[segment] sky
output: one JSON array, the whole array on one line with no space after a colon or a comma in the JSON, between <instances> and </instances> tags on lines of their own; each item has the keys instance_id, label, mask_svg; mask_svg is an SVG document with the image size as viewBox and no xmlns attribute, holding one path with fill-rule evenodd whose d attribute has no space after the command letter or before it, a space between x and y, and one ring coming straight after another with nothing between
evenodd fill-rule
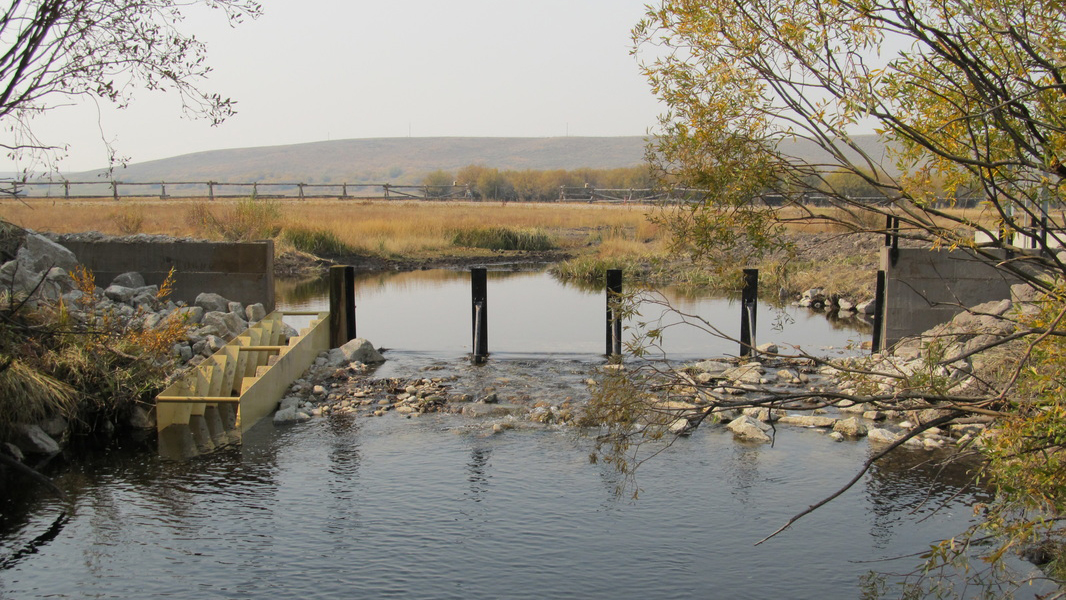
<instances>
[{"instance_id":1,"label":"sky","mask_svg":"<svg viewBox=\"0 0 1066 600\"><path fill-rule=\"evenodd\" d=\"M138 91L127 109L89 103L58 108L34 119L32 129L42 141L70 146L58 165L63 173L108 166L104 138L133 163L214 149L278 145L351 138L463 136L513 137L598 136L642 136L652 129L663 111L640 72L637 59L630 54L630 30L644 15L646 0L274 0L262 0L264 15L231 28L222 13L197 5L179 27L208 43L208 59L214 71L202 87L237 101L237 114L219 126L183 117L177 97ZM8 161L2 171L38 166Z\"/></svg>"}]
</instances>

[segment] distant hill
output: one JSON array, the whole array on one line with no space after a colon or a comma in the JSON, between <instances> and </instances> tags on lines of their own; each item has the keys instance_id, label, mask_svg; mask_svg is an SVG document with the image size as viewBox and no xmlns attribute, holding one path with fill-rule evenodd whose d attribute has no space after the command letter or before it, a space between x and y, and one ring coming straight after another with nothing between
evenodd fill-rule
<instances>
[{"instance_id":1,"label":"distant hill","mask_svg":"<svg viewBox=\"0 0 1066 600\"><path fill-rule=\"evenodd\" d=\"M468 165L479 165L502 170L607 169L640 165L644 159L644 137L477 138L468 137L351 139L280 146L205 151L176 157L134 164L115 171L114 178L124 182L195 181L244 182L368 183L418 184L426 173L438 170L453 172ZM68 175L71 180L97 180L102 170Z\"/></svg>"}]
</instances>

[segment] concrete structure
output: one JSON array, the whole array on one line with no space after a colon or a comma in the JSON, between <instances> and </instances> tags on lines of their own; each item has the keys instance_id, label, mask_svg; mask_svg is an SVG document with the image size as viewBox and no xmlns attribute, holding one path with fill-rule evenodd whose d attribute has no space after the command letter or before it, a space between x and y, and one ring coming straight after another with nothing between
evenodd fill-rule
<instances>
[{"instance_id":1,"label":"concrete structure","mask_svg":"<svg viewBox=\"0 0 1066 600\"><path fill-rule=\"evenodd\" d=\"M883 335L884 347L890 348L904 337L920 334L941 323L947 322L964 309L985 302L1010 298L1010 286L1020 281L968 250L897 249L896 259L892 260L893 249L886 247L881 250L881 267L886 274L884 326Z\"/></svg>"},{"instance_id":2,"label":"concrete structure","mask_svg":"<svg viewBox=\"0 0 1066 600\"><path fill-rule=\"evenodd\" d=\"M274 312L236 338L173 384L156 397L156 421L160 454L168 458L188 458L229 444L240 443L243 433L274 410L292 382L306 371L320 353L329 348L330 314L326 312ZM315 319L297 336L287 337L283 315L312 315Z\"/></svg>"},{"instance_id":3,"label":"concrete structure","mask_svg":"<svg viewBox=\"0 0 1066 600\"><path fill-rule=\"evenodd\" d=\"M105 287L119 274L132 271L141 273L148 285L161 284L171 269L175 269L176 284L171 299L192 303L200 292L215 292L228 299L246 304L263 303L268 311L273 310L275 302L273 274L274 253L273 240L258 242L246 242L171 241L167 242L135 241L66 241L59 242L72 251L81 263L94 273L98 285Z\"/></svg>"}]
</instances>

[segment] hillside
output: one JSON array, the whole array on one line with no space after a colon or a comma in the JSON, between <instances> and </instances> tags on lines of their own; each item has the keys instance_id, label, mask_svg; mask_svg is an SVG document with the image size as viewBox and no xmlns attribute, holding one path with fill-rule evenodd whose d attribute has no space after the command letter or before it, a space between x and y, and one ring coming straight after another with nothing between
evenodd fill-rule
<instances>
[{"instance_id":1,"label":"hillside","mask_svg":"<svg viewBox=\"0 0 1066 600\"><path fill-rule=\"evenodd\" d=\"M439 169L452 172L469 165L480 165L503 170L606 169L639 165L644 155L644 138L628 137L482 138L464 137L352 139L279 146L205 151L171 158L133 164L115 171L114 178L127 182L194 181L249 182L359 183L383 183L406 184L419 183L425 174ZM71 180L96 180L100 171L69 175Z\"/></svg>"}]
</instances>

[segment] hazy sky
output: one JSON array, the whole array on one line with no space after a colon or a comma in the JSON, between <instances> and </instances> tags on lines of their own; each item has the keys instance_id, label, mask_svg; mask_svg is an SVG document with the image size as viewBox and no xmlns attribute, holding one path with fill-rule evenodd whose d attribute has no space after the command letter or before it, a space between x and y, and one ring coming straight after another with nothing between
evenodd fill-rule
<instances>
[{"instance_id":1,"label":"hazy sky","mask_svg":"<svg viewBox=\"0 0 1066 600\"><path fill-rule=\"evenodd\" d=\"M34 129L45 142L71 144L67 157L60 162L61 171L70 172L107 166L100 132L135 163L209 149L275 145L345 138L455 136L609 136L644 135L662 111L639 72L636 59L629 54L631 27L643 16L645 0L263 0L264 16L231 29L221 13L197 7L181 27L207 42L213 73L205 88L237 100L238 114L217 127L182 117L177 98L139 92L125 111L91 105L61 108L35 120Z\"/></svg>"}]
</instances>

